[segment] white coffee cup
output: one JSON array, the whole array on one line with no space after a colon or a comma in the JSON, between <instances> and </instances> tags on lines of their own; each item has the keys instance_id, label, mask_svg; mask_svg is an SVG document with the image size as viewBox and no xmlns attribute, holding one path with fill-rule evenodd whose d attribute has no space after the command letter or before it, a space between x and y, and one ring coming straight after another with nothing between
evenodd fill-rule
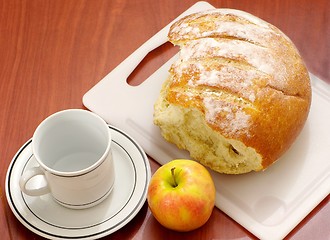
<instances>
[{"instance_id":1,"label":"white coffee cup","mask_svg":"<svg viewBox=\"0 0 330 240\"><path fill-rule=\"evenodd\" d=\"M34 156L40 166L27 169L21 177L19 184L22 191L26 194L32 196L38 196L50 193L57 202L66 207L76 209L81 209L94 206L101 202L109 195L113 188L115 179L114 166L111 149L111 134L109 128L103 119L91 112L85 110L75 109L70 109L55 113L44 120L37 128L34 133L32 140L32 147ZM44 176L44 185L40 187L41 184L32 184L32 179L39 175Z\"/></svg>"}]
</instances>

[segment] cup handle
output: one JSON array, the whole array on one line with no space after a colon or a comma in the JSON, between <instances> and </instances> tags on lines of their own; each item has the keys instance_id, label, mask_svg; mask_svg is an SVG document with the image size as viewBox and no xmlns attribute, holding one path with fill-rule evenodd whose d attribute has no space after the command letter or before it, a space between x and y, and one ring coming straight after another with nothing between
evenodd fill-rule
<instances>
[{"instance_id":1,"label":"cup handle","mask_svg":"<svg viewBox=\"0 0 330 240\"><path fill-rule=\"evenodd\" d=\"M50 192L50 190L47 181L45 186L39 188L31 189L26 188L26 184L34 177L40 175L45 175L43 171L43 170L38 167L33 167L24 172L19 181L19 184L21 191L28 195L33 196L38 196L46 194Z\"/></svg>"}]
</instances>

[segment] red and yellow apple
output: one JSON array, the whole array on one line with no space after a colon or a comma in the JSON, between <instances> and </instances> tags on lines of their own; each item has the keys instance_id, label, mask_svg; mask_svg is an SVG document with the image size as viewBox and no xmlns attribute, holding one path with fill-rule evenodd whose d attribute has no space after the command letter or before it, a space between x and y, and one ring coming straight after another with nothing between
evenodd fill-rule
<instances>
[{"instance_id":1,"label":"red and yellow apple","mask_svg":"<svg viewBox=\"0 0 330 240\"><path fill-rule=\"evenodd\" d=\"M159 223L165 227L173 230L185 232L196 229L205 224L211 215L215 202L215 188L213 180L205 167L196 161L183 159L178 159L169 162L160 167L151 178L148 189L147 199L150 210Z\"/></svg>"}]
</instances>

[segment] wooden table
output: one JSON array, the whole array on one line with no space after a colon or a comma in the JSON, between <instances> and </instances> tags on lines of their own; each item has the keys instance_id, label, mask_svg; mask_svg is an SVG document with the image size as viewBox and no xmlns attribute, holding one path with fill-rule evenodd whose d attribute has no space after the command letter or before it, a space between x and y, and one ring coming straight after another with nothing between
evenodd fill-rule
<instances>
[{"instance_id":1,"label":"wooden table","mask_svg":"<svg viewBox=\"0 0 330 240\"><path fill-rule=\"evenodd\" d=\"M39 239L40 237L26 229L15 217L8 206L5 194L5 175L10 162L16 152L32 135L36 127L45 117L59 110L71 108L83 108L82 97L87 91L144 42L190 6L196 1L156 0L92 0L0 0L0 101L1 105L0 118L0 233L1 239ZM291 38L303 56L309 70L330 84L330 64L329 60L330 50L330 2L326 0L292 0L254 1L246 0L209 1L213 6L235 8L250 12L277 26ZM185 239L255 239L254 236L222 212L215 208L209 222L199 229L188 233L179 233L167 230L160 226L152 216L146 202L138 214L130 223L107 238L112 239ZM330 239L330 205L328 196L286 237L290 239ZM132 85L139 83L159 67L178 50L170 45L166 44L148 55L139 67L134 71L129 80ZM150 158L153 173L160 166Z\"/></svg>"}]
</instances>

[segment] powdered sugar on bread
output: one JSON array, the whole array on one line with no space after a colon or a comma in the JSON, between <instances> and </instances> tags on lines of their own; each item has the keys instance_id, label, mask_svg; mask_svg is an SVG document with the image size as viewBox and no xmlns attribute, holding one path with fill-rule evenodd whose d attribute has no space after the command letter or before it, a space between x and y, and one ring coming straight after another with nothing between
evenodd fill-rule
<instances>
[{"instance_id":1,"label":"powdered sugar on bread","mask_svg":"<svg viewBox=\"0 0 330 240\"><path fill-rule=\"evenodd\" d=\"M168 37L173 44L181 46L178 60L171 65L169 78L165 81L155 107L154 123L160 127L163 137L167 140L174 143L180 148L187 149L192 157L218 172L235 174L264 169L279 158L291 145L305 123L308 114L311 98L311 90L307 71L298 51L286 35L272 25L252 15L239 10L225 9L218 9L190 15L177 21L171 26Z\"/></svg>"}]
</instances>

